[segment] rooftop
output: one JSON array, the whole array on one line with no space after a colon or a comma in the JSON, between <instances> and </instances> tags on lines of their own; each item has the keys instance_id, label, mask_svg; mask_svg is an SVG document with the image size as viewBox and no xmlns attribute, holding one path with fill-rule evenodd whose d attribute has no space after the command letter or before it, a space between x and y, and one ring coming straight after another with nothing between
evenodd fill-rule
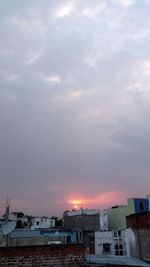
<instances>
[{"instance_id":1,"label":"rooftop","mask_svg":"<svg viewBox=\"0 0 150 267\"><path fill-rule=\"evenodd\" d=\"M95 215L99 214L99 209L82 209L78 210L66 211L64 214L68 216L75 216L84 215L82 214L87 215Z\"/></svg>"},{"instance_id":2,"label":"rooftop","mask_svg":"<svg viewBox=\"0 0 150 267\"><path fill-rule=\"evenodd\" d=\"M147 263L132 257L122 256L115 256L103 255L105 256L93 255L87 254L86 257L86 261L89 263L93 264L93 263L102 265L106 265L123 266L133 266L146 267L150 267L150 264Z\"/></svg>"}]
</instances>

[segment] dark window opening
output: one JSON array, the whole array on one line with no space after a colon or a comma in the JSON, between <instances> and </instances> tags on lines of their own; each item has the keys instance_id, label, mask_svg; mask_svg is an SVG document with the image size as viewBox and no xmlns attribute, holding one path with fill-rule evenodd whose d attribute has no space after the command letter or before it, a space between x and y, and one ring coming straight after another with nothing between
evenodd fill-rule
<instances>
[{"instance_id":1,"label":"dark window opening","mask_svg":"<svg viewBox=\"0 0 150 267\"><path fill-rule=\"evenodd\" d=\"M106 253L110 253L111 249L111 245L107 243L103 244L103 252Z\"/></svg>"},{"instance_id":2,"label":"dark window opening","mask_svg":"<svg viewBox=\"0 0 150 267\"><path fill-rule=\"evenodd\" d=\"M121 243L119 246L120 251L121 250L123 250L123 245Z\"/></svg>"},{"instance_id":3,"label":"dark window opening","mask_svg":"<svg viewBox=\"0 0 150 267\"><path fill-rule=\"evenodd\" d=\"M142 211L144 211L144 203L143 202L139 202L139 209Z\"/></svg>"},{"instance_id":4,"label":"dark window opening","mask_svg":"<svg viewBox=\"0 0 150 267\"><path fill-rule=\"evenodd\" d=\"M115 250L118 250L118 244L115 245Z\"/></svg>"},{"instance_id":5,"label":"dark window opening","mask_svg":"<svg viewBox=\"0 0 150 267\"><path fill-rule=\"evenodd\" d=\"M120 254L118 255L123 256L123 250L120 250Z\"/></svg>"},{"instance_id":6,"label":"dark window opening","mask_svg":"<svg viewBox=\"0 0 150 267\"><path fill-rule=\"evenodd\" d=\"M121 232L122 231L118 230L118 236L121 237Z\"/></svg>"},{"instance_id":7,"label":"dark window opening","mask_svg":"<svg viewBox=\"0 0 150 267\"><path fill-rule=\"evenodd\" d=\"M118 256L123 256L124 255L123 252L123 245L121 244L117 245L119 244L115 244L115 255Z\"/></svg>"}]
</instances>

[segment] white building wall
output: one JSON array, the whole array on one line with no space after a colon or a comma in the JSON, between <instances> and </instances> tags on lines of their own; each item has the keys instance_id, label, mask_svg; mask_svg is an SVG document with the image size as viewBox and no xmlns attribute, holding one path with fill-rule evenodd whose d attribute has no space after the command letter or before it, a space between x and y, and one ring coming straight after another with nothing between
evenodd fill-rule
<instances>
[{"instance_id":1,"label":"white building wall","mask_svg":"<svg viewBox=\"0 0 150 267\"><path fill-rule=\"evenodd\" d=\"M103 231L108 231L108 215L106 214L102 215L100 215L100 230Z\"/></svg>"},{"instance_id":2,"label":"white building wall","mask_svg":"<svg viewBox=\"0 0 150 267\"><path fill-rule=\"evenodd\" d=\"M87 215L94 215L99 214L99 210L97 209L81 209L79 210L67 211L67 215L70 216L76 216L84 214Z\"/></svg>"},{"instance_id":3,"label":"white building wall","mask_svg":"<svg viewBox=\"0 0 150 267\"><path fill-rule=\"evenodd\" d=\"M55 227L55 220L49 219L50 218L40 217L33 217L32 220L32 224L31 228L32 230L40 228L50 228Z\"/></svg>"},{"instance_id":4,"label":"white building wall","mask_svg":"<svg viewBox=\"0 0 150 267\"><path fill-rule=\"evenodd\" d=\"M136 240L134 232L133 233L132 229L129 228L124 231L125 235L125 236L126 252L128 257L133 257L134 253L136 249Z\"/></svg>"},{"instance_id":5,"label":"white building wall","mask_svg":"<svg viewBox=\"0 0 150 267\"><path fill-rule=\"evenodd\" d=\"M95 232L95 253L96 255L100 255L105 254L103 250L103 245L106 244L110 244L110 250L109 254L112 255L120 256L121 255L125 255L129 257L132 257L136 248L136 241L134 232L131 229L127 229L123 231L109 231L99 232ZM120 248L120 244L121 246L123 248ZM115 248L118 247L118 249Z\"/></svg>"},{"instance_id":6,"label":"white building wall","mask_svg":"<svg viewBox=\"0 0 150 267\"><path fill-rule=\"evenodd\" d=\"M113 254L113 232L109 231L105 232L95 232L95 254L98 255L102 255L104 253L103 248L103 244L110 244L110 254Z\"/></svg>"}]
</instances>

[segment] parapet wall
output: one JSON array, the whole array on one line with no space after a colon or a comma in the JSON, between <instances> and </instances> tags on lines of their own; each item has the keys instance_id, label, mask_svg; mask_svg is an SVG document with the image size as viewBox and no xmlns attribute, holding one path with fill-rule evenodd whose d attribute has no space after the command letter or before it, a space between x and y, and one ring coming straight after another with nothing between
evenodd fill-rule
<instances>
[{"instance_id":1,"label":"parapet wall","mask_svg":"<svg viewBox=\"0 0 150 267\"><path fill-rule=\"evenodd\" d=\"M61 244L59 245L54 245L36 246L14 247L4 248L0 248L0 267L34 267L76 267L83 266L84 264L84 257L85 249L83 245L81 244L71 244L67 245Z\"/></svg>"}]
</instances>

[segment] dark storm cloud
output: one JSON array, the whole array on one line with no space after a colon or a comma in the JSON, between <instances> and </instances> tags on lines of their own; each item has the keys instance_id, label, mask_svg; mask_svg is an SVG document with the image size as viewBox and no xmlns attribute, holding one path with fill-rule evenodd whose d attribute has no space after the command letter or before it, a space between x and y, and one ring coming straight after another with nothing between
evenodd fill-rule
<instances>
[{"instance_id":1,"label":"dark storm cloud","mask_svg":"<svg viewBox=\"0 0 150 267\"><path fill-rule=\"evenodd\" d=\"M2 198L8 193L12 196L13 208L42 213L56 213L66 208L68 196L74 194L88 196L97 206L101 205L99 195L104 194L112 200L113 192L121 192L124 198L132 194L137 195L147 194L149 179L149 125L148 121L150 114L149 106L150 98L149 84L150 78L150 56L147 44L150 40L149 27L149 2L132 0L88 1L23 1L15 0L12 4L7 1L0 1L1 10L0 17L1 22L0 33L1 38L0 47L0 168L1 189L3 189ZM128 183L140 185L134 188ZM37 202L41 201L37 209Z\"/></svg>"}]
</instances>

